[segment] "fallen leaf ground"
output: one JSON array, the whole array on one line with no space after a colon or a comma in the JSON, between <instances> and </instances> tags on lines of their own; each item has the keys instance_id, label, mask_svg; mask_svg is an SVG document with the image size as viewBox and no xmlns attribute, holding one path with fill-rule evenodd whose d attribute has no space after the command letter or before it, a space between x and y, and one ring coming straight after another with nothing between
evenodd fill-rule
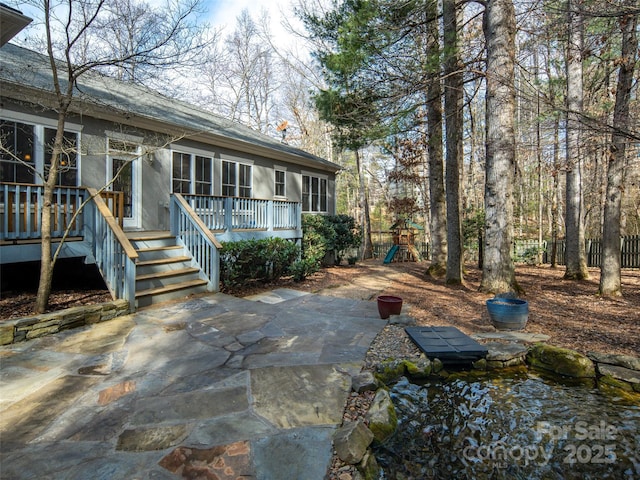
<instances>
[{"instance_id":1,"label":"fallen leaf ground","mask_svg":"<svg viewBox=\"0 0 640 480\"><path fill-rule=\"evenodd\" d=\"M622 276L623 298L604 298L598 295L599 269L590 269L591 279L584 281L563 280L564 268L536 267L518 265L516 271L517 280L524 291L522 297L529 301L530 313L525 331L550 335L549 343L586 353L592 351L640 356L640 270L624 270ZM398 274L382 293L401 296L411 308L409 313L422 325L453 325L468 334L493 330L484 303L490 296L478 291L482 272L472 266L466 266L464 285L447 286L442 278L434 278L426 275L426 263L405 262L384 266ZM287 279L268 285L247 285L242 288L225 291L231 294L243 296L274 288L285 287L314 292L349 284L354 277L362 275L373 275L380 266L380 260L371 260L352 266L327 267L299 284ZM102 302L112 299L106 290L67 289L53 293L50 304L50 310ZM14 291L0 293L0 320L30 315L33 311L34 291Z\"/></svg>"}]
</instances>

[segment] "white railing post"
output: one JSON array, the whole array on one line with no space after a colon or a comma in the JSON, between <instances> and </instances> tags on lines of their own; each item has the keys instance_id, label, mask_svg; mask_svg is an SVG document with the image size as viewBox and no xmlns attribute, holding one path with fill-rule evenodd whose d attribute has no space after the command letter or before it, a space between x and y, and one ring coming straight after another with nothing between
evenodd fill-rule
<instances>
[{"instance_id":1,"label":"white railing post","mask_svg":"<svg viewBox=\"0 0 640 480\"><path fill-rule=\"evenodd\" d=\"M224 197L224 226L225 230L229 231L233 231L233 206L234 202L232 197Z\"/></svg>"},{"instance_id":2,"label":"white railing post","mask_svg":"<svg viewBox=\"0 0 640 480\"><path fill-rule=\"evenodd\" d=\"M275 218L276 218L275 211L275 205L273 200L268 200L267 205L267 229L268 231L272 231L274 230Z\"/></svg>"}]
</instances>

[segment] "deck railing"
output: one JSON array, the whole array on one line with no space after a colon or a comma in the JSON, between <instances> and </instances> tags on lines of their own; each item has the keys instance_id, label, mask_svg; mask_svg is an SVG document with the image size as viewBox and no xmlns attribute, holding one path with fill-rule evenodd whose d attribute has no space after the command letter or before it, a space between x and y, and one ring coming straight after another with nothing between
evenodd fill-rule
<instances>
[{"instance_id":1,"label":"deck railing","mask_svg":"<svg viewBox=\"0 0 640 480\"><path fill-rule=\"evenodd\" d=\"M219 249L222 247L211 231L191 206L181 194L177 193L171 196L170 206L171 232L176 238L179 244L183 246L191 255L194 263L200 268L208 280L208 290L213 291L219 290Z\"/></svg>"},{"instance_id":2,"label":"deck railing","mask_svg":"<svg viewBox=\"0 0 640 480\"><path fill-rule=\"evenodd\" d=\"M114 298L122 298L128 300L130 307L130 311L135 311L135 291L136 263L139 256L123 231L108 205L102 197L95 189L87 188L87 192L92 201L86 205L87 228L86 235L93 237L91 243L93 256L109 290Z\"/></svg>"},{"instance_id":3,"label":"deck railing","mask_svg":"<svg viewBox=\"0 0 640 480\"><path fill-rule=\"evenodd\" d=\"M43 203L43 185L8 183L2 183L0 187L0 240L4 241L23 240L33 240L42 238L41 224ZM52 239L62 238L67 229L67 237L76 237L83 236L84 222L84 215L82 210L74 219L74 215L79 209L87 197L86 189L79 187L67 187L61 186L55 187L51 213ZM110 192L104 191L99 194L106 202L107 206L122 228L123 216L123 192Z\"/></svg>"},{"instance_id":4,"label":"deck railing","mask_svg":"<svg viewBox=\"0 0 640 480\"><path fill-rule=\"evenodd\" d=\"M208 229L213 231L236 230L266 230L301 229L301 205L295 202L233 197L218 197L182 194L182 196L201 219Z\"/></svg>"},{"instance_id":5,"label":"deck railing","mask_svg":"<svg viewBox=\"0 0 640 480\"><path fill-rule=\"evenodd\" d=\"M42 185L16 184L0 184L0 191L0 240L28 240L41 238L41 223L43 203L43 189ZM73 187L55 187L51 214L52 238L61 238L67 229L69 230L68 237L82 236L83 224L83 216L79 215L73 220L74 213L78 210L86 197L86 193L84 189Z\"/></svg>"}]
</instances>

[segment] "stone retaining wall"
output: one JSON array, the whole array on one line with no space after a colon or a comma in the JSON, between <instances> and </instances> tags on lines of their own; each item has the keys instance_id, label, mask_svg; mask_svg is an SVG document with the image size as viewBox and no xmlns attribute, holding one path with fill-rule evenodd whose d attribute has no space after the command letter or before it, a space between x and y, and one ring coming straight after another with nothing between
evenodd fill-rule
<instances>
[{"instance_id":1,"label":"stone retaining wall","mask_svg":"<svg viewBox=\"0 0 640 480\"><path fill-rule=\"evenodd\" d=\"M0 345L6 345L20 342L56 333L69 329L101 322L129 313L129 304L127 300L117 300L94 305L76 307L29 317L24 317L0 322Z\"/></svg>"}]
</instances>

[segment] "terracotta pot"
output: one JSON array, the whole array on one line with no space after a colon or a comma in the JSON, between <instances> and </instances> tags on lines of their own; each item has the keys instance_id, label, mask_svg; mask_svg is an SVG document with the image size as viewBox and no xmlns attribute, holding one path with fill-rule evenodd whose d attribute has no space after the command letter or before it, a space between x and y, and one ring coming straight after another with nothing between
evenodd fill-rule
<instances>
[{"instance_id":1,"label":"terracotta pot","mask_svg":"<svg viewBox=\"0 0 640 480\"><path fill-rule=\"evenodd\" d=\"M403 300L399 297L387 295L377 296L377 303L379 314L382 319L388 319L390 315L398 315L401 313Z\"/></svg>"}]
</instances>

